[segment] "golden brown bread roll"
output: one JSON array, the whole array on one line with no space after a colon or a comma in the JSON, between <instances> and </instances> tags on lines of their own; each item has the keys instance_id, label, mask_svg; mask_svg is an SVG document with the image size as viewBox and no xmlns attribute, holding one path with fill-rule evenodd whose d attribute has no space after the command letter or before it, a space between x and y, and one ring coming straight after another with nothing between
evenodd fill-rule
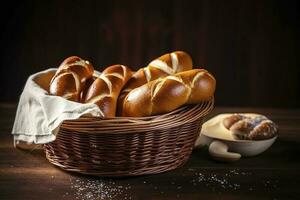
<instances>
[{"instance_id":1,"label":"golden brown bread roll","mask_svg":"<svg viewBox=\"0 0 300 200\"><path fill-rule=\"evenodd\" d=\"M80 101L80 94L82 90L83 90L85 86L86 80L92 77L94 71L93 67L89 61L84 60L77 56L71 56L64 60L59 67L57 71L53 77L50 83L49 93L53 95L60 96L69 100L76 101Z\"/></svg>"},{"instance_id":2,"label":"golden brown bread roll","mask_svg":"<svg viewBox=\"0 0 300 200\"><path fill-rule=\"evenodd\" d=\"M83 103L84 103L86 96L87 92L89 88L97 78L96 76L92 76L92 77L86 80L85 88L83 89L80 95L80 102Z\"/></svg>"},{"instance_id":3,"label":"golden brown bread roll","mask_svg":"<svg viewBox=\"0 0 300 200\"><path fill-rule=\"evenodd\" d=\"M84 103L84 101L86 97L87 92L89 88L98 77L100 77L101 73L95 70L93 76L90 78L86 80L85 88L82 91L80 97L80 102L83 103Z\"/></svg>"},{"instance_id":4,"label":"golden brown bread roll","mask_svg":"<svg viewBox=\"0 0 300 200\"><path fill-rule=\"evenodd\" d=\"M181 51L176 51L171 53L165 54L156 59L149 63L147 67L139 69L137 72L136 71L125 86L120 95L118 101L118 112L122 114L122 107L124 99L128 93L132 90L153 80L184 71L191 70L193 65L190 55L185 52Z\"/></svg>"},{"instance_id":5,"label":"golden brown bread roll","mask_svg":"<svg viewBox=\"0 0 300 200\"><path fill-rule=\"evenodd\" d=\"M91 85L87 91L83 100L83 102L88 103L93 103L97 104L101 111L102 111L103 117L107 118L108 117L115 117L116 113L116 109L117 99L122 88L130 78L132 75L132 71L127 67L123 65L112 65L114 66L107 67L102 73L99 78L96 79Z\"/></svg>"},{"instance_id":6,"label":"golden brown bread roll","mask_svg":"<svg viewBox=\"0 0 300 200\"><path fill-rule=\"evenodd\" d=\"M169 112L185 104L196 104L202 101L209 100L213 95L215 90L216 84L215 78L204 69L195 69L183 72L182 72L152 81L137 88L132 90L125 98L123 104L122 116L138 117L154 115Z\"/></svg>"}]
</instances>

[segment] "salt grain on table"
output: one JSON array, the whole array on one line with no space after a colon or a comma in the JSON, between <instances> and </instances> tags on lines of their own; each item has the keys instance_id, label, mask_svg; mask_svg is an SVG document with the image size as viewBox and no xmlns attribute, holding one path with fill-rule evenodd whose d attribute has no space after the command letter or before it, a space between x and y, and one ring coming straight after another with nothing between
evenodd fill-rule
<instances>
[{"instance_id":1,"label":"salt grain on table","mask_svg":"<svg viewBox=\"0 0 300 200\"><path fill-rule=\"evenodd\" d=\"M131 197L125 192L130 189L132 189L130 185L125 186L121 185L116 185L115 181L109 180L97 180L79 179L75 179L75 181L72 177L70 180L71 184L71 189L74 190L76 199L88 200L89 199L100 199L98 200L107 199L114 199L114 198L122 196L123 199L131 199ZM67 193L64 195L68 195Z\"/></svg>"}]
</instances>

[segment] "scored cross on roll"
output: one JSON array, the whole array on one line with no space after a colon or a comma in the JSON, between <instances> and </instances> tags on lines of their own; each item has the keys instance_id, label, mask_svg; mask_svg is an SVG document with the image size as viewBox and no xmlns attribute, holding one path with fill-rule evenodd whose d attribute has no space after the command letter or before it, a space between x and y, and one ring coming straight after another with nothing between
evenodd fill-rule
<instances>
[{"instance_id":1,"label":"scored cross on roll","mask_svg":"<svg viewBox=\"0 0 300 200\"><path fill-rule=\"evenodd\" d=\"M93 103L97 105L100 109L104 118L111 117L115 117L116 113L117 99L122 88L132 75L132 71L127 67L123 65L113 65L106 68L101 74L91 85L86 92L84 96L82 101L85 103Z\"/></svg>"},{"instance_id":2,"label":"scored cross on roll","mask_svg":"<svg viewBox=\"0 0 300 200\"><path fill-rule=\"evenodd\" d=\"M134 89L124 98L122 111L121 116L138 117L148 116L153 115L165 113L169 112L185 104L195 104L200 103L203 101L211 99L214 94L215 89L216 85L216 81L214 77L207 71L203 69L194 69L188 71L182 72L152 81L139 87Z\"/></svg>"},{"instance_id":3,"label":"scored cross on roll","mask_svg":"<svg viewBox=\"0 0 300 200\"><path fill-rule=\"evenodd\" d=\"M79 102L81 92L84 88L87 80L92 77L94 70L93 65L88 61L84 60L77 56L71 56L64 60L61 64L53 77L50 82L49 93L53 95L60 96L69 100L75 101Z\"/></svg>"},{"instance_id":4,"label":"scored cross on roll","mask_svg":"<svg viewBox=\"0 0 300 200\"><path fill-rule=\"evenodd\" d=\"M192 69L193 65L190 55L185 52L181 51L176 51L174 52L165 54L156 59L149 63L147 67L142 68L135 72L123 89L118 100L118 112L122 114L122 107L124 99L129 92L134 89L138 87L156 79L164 77L180 72L190 70Z\"/></svg>"}]
</instances>

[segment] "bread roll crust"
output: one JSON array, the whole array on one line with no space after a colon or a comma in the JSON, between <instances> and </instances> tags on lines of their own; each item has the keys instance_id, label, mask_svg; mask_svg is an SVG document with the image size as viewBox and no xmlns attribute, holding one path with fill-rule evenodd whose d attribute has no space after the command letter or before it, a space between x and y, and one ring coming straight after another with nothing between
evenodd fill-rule
<instances>
[{"instance_id":1,"label":"bread roll crust","mask_svg":"<svg viewBox=\"0 0 300 200\"><path fill-rule=\"evenodd\" d=\"M233 114L223 119L223 123L224 127L231 131L231 132L235 138L235 139L246 140L260 140L269 139L275 136L276 135L278 130L277 125L266 117L262 115L255 115L255 116L240 114Z\"/></svg>"},{"instance_id":2,"label":"bread roll crust","mask_svg":"<svg viewBox=\"0 0 300 200\"><path fill-rule=\"evenodd\" d=\"M84 60L77 56L71 56L64 60L61 64L53 77L50 82L49 93L53 95L60 96L69 100L80 102L80 96L81 92L85 87L87 79L91 78L93 74L94 70L92 64L88 61Z\"/></svg>"},{"instance_id":3,"label":"bread roll crust","mask_svg":"<svg viewBox=\"0 0 300 200\"><path fill-rule=\"evenodd\" d=\"M169 112L185 104L196 104L210 99L214 94L216 83L215 78L204 69L196 69L187 71L168 76L164 78L157 79L132 90L126 97L123 103L122 116L138 117L154 115Z\"/></svg>"},{"instance_id":4,"label":"bread roll crust","mask_svg":"<svg viewBox=\"0 0 300 200\"><path fill-rule=\"evenodd\" d=\"M190 89L180 82L178 81L174 81L174 79L165 79L167 80L157 81L159 83L156 87L152 96L152 104L153 104L152 108L153 108L151 113L155 113L156 114L169 112L177 108L179 104L182 105L186 102L190 93Z\"/></svg>"},{"instance_id":5,"label":"bread roll crust","mask_svg":"<svg viewBox=\"0 0 300 200\"><path fill-rule=\"evenodd\" d=\"M157 58L149 63L147 67L142 68L133 74L131 78L125 86L120 95L118 101L118 113L121 114L122 112L122 108L124 100L128 93L134 89L143 85L151 81L171 75L180 72L184 71L191 70L193 66L193 63L190 55L183 51L177 51L165 54Z\"/></svg>"},{"instance_id":6,"label":"bread roll crust","mask_svg":"<svg viewBox=\"0 0 300 200\"><path fill-rule=\"evenodd\" d=\"M117 64L118 65L113 65L106 68L102 73L91 85L88 89L84 97L83 102L88 103L95 103L100 109L104 118L112 117L116 117L116 106L118 97L121 90L126 83L132 75L132 71L126 66Z\"/></svg>"},{"instance_id":7,"label":"bread roll crust","mask_svg":"<svg viewBox=\"0 0 300 200\"><path fill-rule=\"evenodd\" d=\"M154 60L150 62L148 66L144 68L139 69L132 77L128 82L126 85L125 90L127 89L131 89L131 90L155 79L165 77L169 75L184 71L191 70L193 66L192 60L190 56L190 55L185 52L181 51L176 51L171 53L165 54Z\"/></svg>"}]
</instances>

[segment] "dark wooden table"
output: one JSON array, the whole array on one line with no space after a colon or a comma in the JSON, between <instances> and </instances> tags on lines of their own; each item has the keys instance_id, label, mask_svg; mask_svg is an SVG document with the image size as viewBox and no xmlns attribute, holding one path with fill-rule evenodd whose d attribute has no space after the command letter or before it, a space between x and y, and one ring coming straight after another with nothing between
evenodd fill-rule
<instances>
[{"instance_id":1,"label":"dark wooden table","mask_svg":"<svg viewBox=\"0 0 300 200\"><path fill-rule=\"evenodd\" d=\"M16 106L8 104L0 104L0 111L0 190L0 199L26 200L41 199L157 199L282 199L300 199L300 109L285 110L281 109L249 108L215 108L210 117L222 112L257 112L265 114L277 123L280 128L280 136L270 149L257 157L243 158L237 162L229 164L216 162L210 159L206 148L194 150L188 162L181 168L162 174L136 177L132 178L113 179L85 176L66 172L50 164L46 159L43 151L39 149L29 151L14 148L11 134L10 134L15 114Z\"/></svg>"}]
</instances>

